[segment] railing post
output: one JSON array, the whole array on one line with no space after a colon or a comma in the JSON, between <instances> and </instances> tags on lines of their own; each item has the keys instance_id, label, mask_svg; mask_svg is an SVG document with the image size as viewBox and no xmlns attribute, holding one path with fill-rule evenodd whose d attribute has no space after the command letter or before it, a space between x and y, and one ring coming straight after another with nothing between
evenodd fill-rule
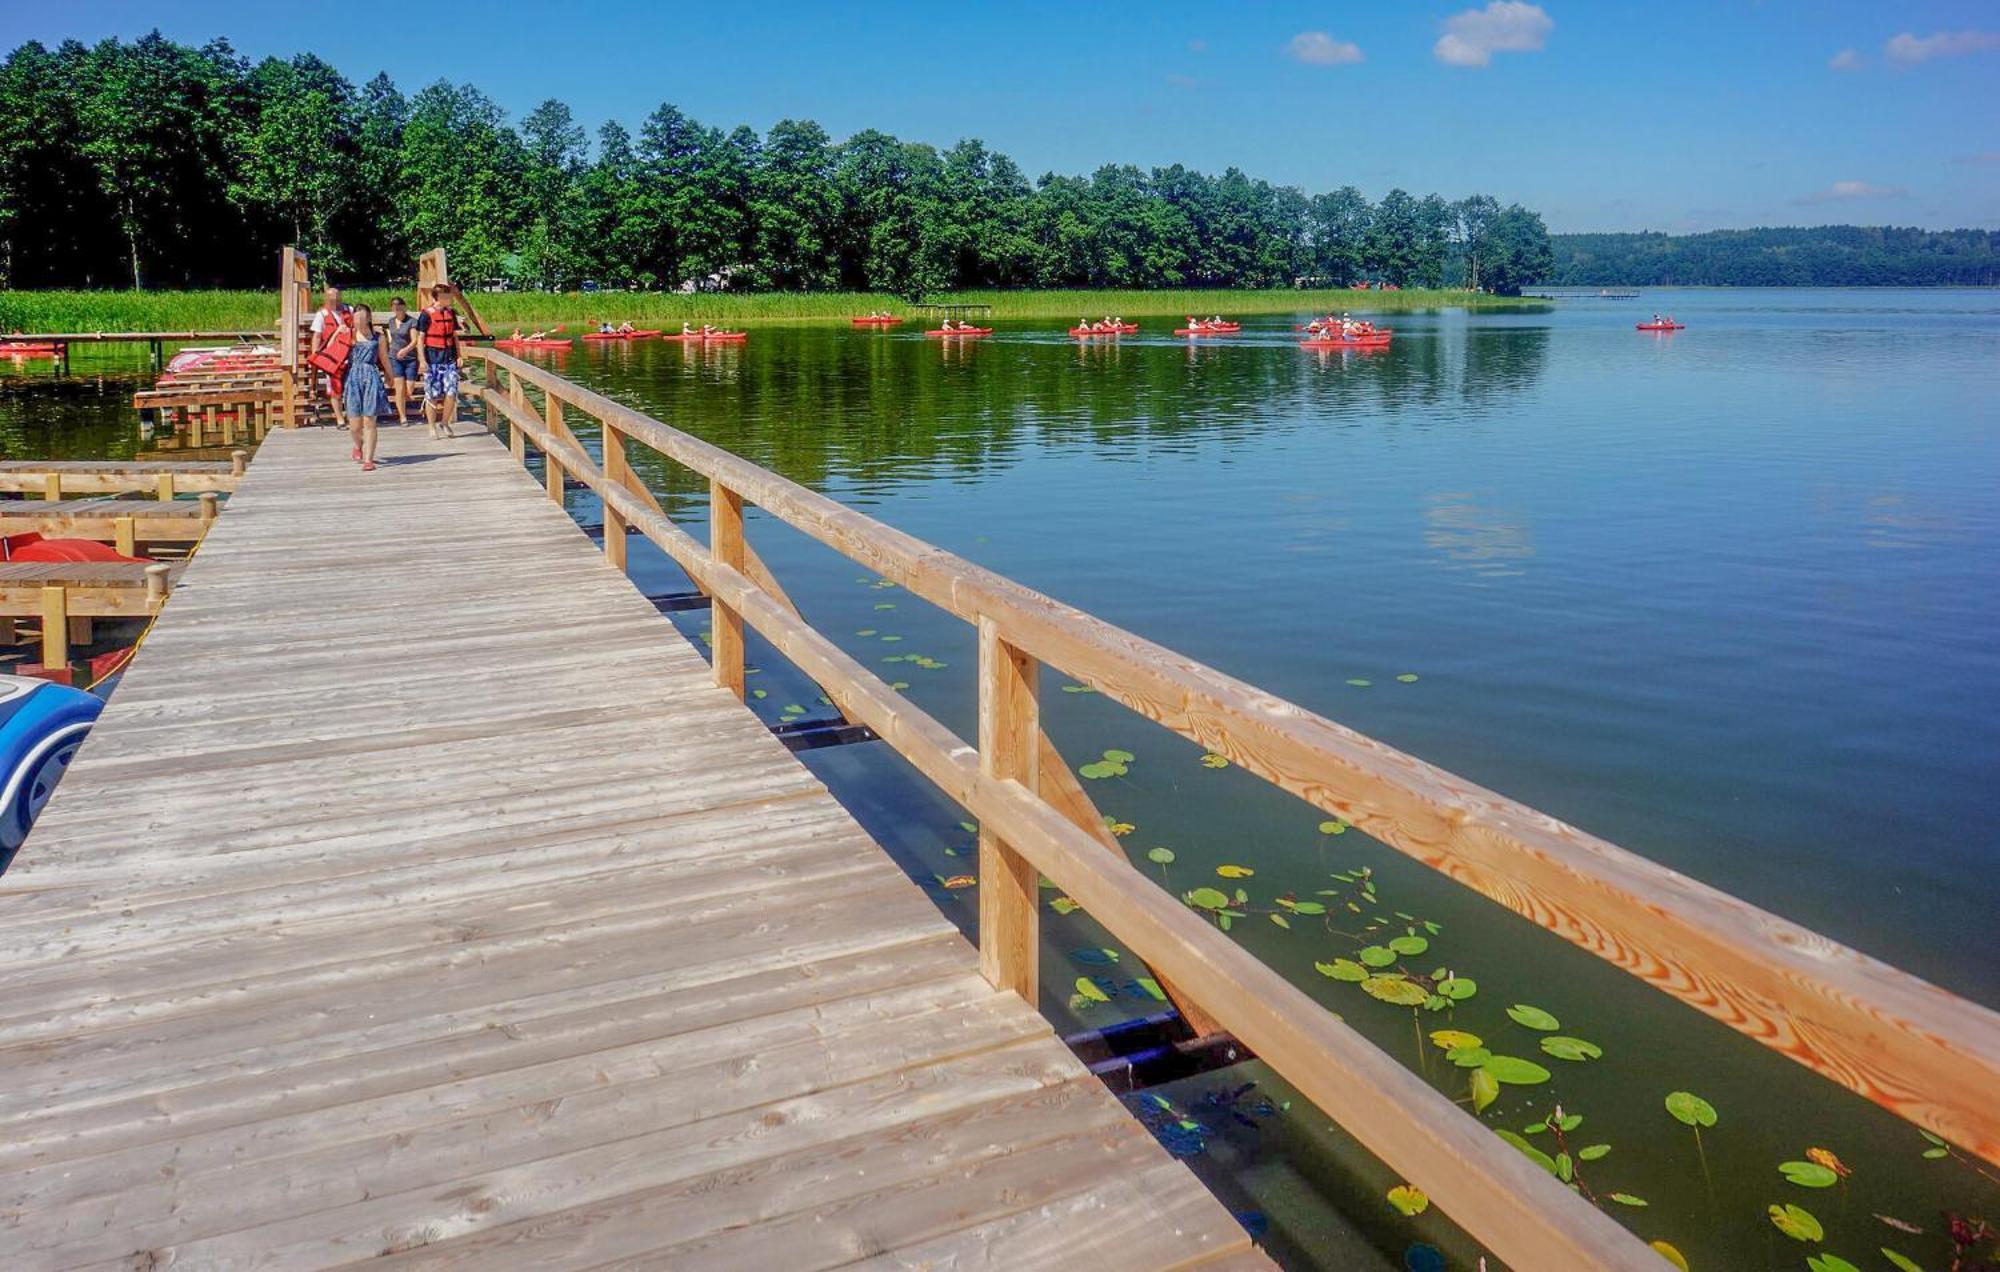
<instances>
[{"instance_id":1,"label":"railing post","mask_svg":"<svg viewBox=\"0 0 2000 1272\"><path fill-rule=\"evenodd\" d=\"M982 974L998 989L1015 991L1032 1007L1038 999L1038 870L982 823L979 833L979 948ZM1039 737L1038 668L1034 659L1005 640L996 621L984 616L979 619L978 641L980 690L978 732L981 772L989 778L1014 780L1032 791L1037 785Z\"/></svg>"},{"instance_id":2,"label":"railing post","mask_svg":"<svg viewBox=\"0 0 2000 1272\"><path fill-rule=\"evenodd\" d=\"M526 437L523 429L517 421L509 418L509 445L511 453L517 462L526 463ZM525 394L518 374L508 370L507 375L509 401L525 409ZM488 363L489 374L497 388L499 369Z\"/></svg>"},{"instance_id":3,"label":"railing post","mask_svg":"<svg viewBox=\"0 0 2000 1272\"><path fill-rule=\"evenodd\" d=\"M552 449L545 451L545 489L550 500L561 506L564 501L565 472ZM545 404L544 417L552 443L562 439L565 432L561 402L556 396L545 389Z\"/></svg>"},{"instance_id":4,"label":"railing post","mask_svg":"<svg viewBox=\"0 0 2000 1272\"><path fill-rule=\"evenodd\" d=\"M744 698L745 682L743 621L740 613L716 597L711 607L713 672L717 684L728 689L740 700ZM742 496L712 478L710 504L711 552L717 563L739 571L745 570L745 549Z\"/></svg>"},{"instance_id":5,"label":"railing post","mask_svg":"<svg viewBox=\"0 0 2000 1272\"><path fill-rule=\"evenodd\" d=\"M625 490L628 482L629 467L622 434L610 420L602 420L601 427L604 478L606 486ZM604 550L607 561L623 573L627 567L627 524L607 500L603 500Z\"/></svg>"}]
</instances>

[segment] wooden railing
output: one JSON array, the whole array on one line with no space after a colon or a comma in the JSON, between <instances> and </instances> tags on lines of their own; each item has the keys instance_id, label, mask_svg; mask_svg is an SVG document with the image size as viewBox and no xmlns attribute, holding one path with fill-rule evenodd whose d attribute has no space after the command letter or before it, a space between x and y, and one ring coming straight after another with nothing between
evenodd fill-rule
<instances>
[{"instance_id":1,"label":"wooden railing","mask_svg":"<svg viewBox=\"0 0 2000 1272\"><path fill-rule=\"evenodd\" d=\"M1133 867L1105 832L1038 722L1037 669L1046 664L1581 946L1718 1020L1992 1162L2000 1159L2000 1016L1869 957L967 562L547 371L495 350L467 349L468 361L486 366L489 419L508 428L513 454L544 453L549 497L561 501L566 473L603 499L608 557L622 568L627 525L661 548L713 599L715 679L743 694L743 626L752 628L974 817L980 825L980 958L987 978L1033 1002L1037 991L1037 873L1047 876L1149 965L1178 1000L1210 1015L1489 1248L1518 1268L1659 1267L1656 1254ZM750 503L977 628L980 690L977 748L955 735L802 620L744 538L744 506ZM710 480L710 542L705 546L674 524L632 472L625 448L638 442ZM565 423L567 410L593 417L603 431L601 468Z\"/></svg>"}]
</instances>

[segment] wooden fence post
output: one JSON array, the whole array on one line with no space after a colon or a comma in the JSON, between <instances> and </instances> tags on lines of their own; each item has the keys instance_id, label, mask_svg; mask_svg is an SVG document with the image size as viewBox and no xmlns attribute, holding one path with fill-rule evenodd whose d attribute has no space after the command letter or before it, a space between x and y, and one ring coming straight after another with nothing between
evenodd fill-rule
<instances>
[{"instance_id":1,"label":"wooden fence post","mask_svg":"<svg viewBox=\"0 0 2000 1272\"><path fill-rule=\"evenodd\" d=\"M548 498L559 506L564 504L565 472L553 451L545 451L545 487ZM561 403L554 394L545 391L545 420L552 442L561 440L565 433Z\"/></svg>"},{"instance_id":2,"label":"wooden fence post","mask_svg":"<svg viewBox=\"0 0 2000 1272\"><path fill-rule=\"evenodd\" d=\"M609 487L626 488L629 478L629 466L622 433L607 419L601 422L604 481ZM627 522L614 510L609 501L603 501L604 549L607 561L624 573L627 567Z\"/></svg>"},{"instance_id":3,"label":"wooden fence post","mask_svg":"<svg viewBox=\"0 0 2000 1272\"><path fill-rule=\"evenodd\" d=\"M717 684L728 689L741 701L745 695L744 632L741 614L717 598L711 608L713 672ZM710 487L711 553L718 563L739 571L745 570L745 549L742 496L712 478Z\"/></svg>"},{"instance_id":4,"label":"wooden fence post","mask_svg":"<svg viewBox=\"0 0 2000 1272\"><path fill-rule=\"evenodd\" d=\"M519 423L509 419L509 440L510 450L516 461L525 463L526 455L526 440L525 431ZM507 391L510 402L525 409L525 393L518 375L510 371L507 375L508 382ZM497 385L498 374L496 370L493 377Z\"/></svg>"},{"instance_id":5,"label":"wooden fence post","mask_svg":"<svg viewBox=\"0 0 2000 1272\"><path fill-rule=\"evenodd\" d=\"M66 589L58 584L49 584L42 588L42 663L45 668L52 670L66 668L68 663L68 618Z\"/></svg>"},{"instance_id":6,"label":"wooden fence post","mask_svg":"<svg viewBox=\"0 0 2000 1272\"><path fill-rule=\"evenodd\" d=\"M979 949L982 974L998 989L1015 991L1032 1007L1038 1000L1038 870L982 823L979 833ZM994 619L979 618L978 642L980 690L978 732L981 771L987 777L1014 780L1032 791L1036 789L1040 732L1036 661L1006 641Z\"/></svg>"}]
</instances>

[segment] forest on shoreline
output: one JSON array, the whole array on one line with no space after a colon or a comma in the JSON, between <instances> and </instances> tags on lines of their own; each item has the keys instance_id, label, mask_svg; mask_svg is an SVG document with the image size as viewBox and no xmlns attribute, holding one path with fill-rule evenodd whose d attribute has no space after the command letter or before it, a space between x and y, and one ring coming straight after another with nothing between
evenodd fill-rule
<instances>
[{"instance_id":1,"label":"forest on shoreline","mask_svg":"<svg viewBox=\"0 0 2000 1272\"><path fill-rule=\"evenodd\" d=\"M806 292L840 290L912 296L957 289L1342 287L1363 278L1410 287L1466 286L1513 294L1549 269L1548 234L1538 213L1480 194L1454 200L1393 189L1373 203L1352 185L1313 195L1241 173L1107 164L1087 176L1048 173L1032 181L1014 161L971 138L941 149L868 129L838 142L811 120L782 120L766 131L712 128L663 103L633 130L612 120L589 141L566 104L545 100L515 124L478 88L440 81L407 96L384 74L358 86L312 54L250 63L222 39L194 48L153 34L128 42L21 44L0 63L0 288L236 288L266 285L281 245L304 246L319 274L367 284L409 277L416 252L445 246L457 280L567 290L587 280L618 289Z\"/></svg>"},{"instance_id":2,"label":"forest on shoreline","mask_svg":"<svg viewBox=\"0 0 2000 1272\"><path fill-rule=\"evenodd\" d=\"M1533 281L1554 286L1593 287L1688 286L2000 286L2000 233L1975 229L1936 231L1902 227L1834 225L1724 230L1677 236L1656 233L1555 234L1552 238L1554 265L1548 277Z\"/></svg>"}]
</instances>

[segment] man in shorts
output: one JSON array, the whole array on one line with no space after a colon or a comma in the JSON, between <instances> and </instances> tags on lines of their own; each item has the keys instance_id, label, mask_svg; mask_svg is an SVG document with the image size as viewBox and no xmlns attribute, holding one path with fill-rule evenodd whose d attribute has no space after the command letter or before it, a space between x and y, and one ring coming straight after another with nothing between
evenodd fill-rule
<instances>
[{"instance_id":1,"label":"man in shorts","mask_svg":"<svg viewBox=\"0 0 2000 1272\"><path fill-rule=\"evenodd\" d=\"M324 289L322 306L315 312L311 322L311 340L309 353L318 354L339 327L352 324L352 310L343 302L341 288L329 285ZM346 370L344 363L340 368L325 373L328 396L336 427L344 429L347 425L344 406L344 385Z\"/></svg>"},{"instance_id":2,"label":"man in shorts","mask_svg":"<svg viewBox=\"0 0 2000 1272\"><path fill-rule=\"evenodd\" d=\"M448 284L438 284L432 288L431 303L417 316L415 345L425 384L425 413L433 438L454 436L460 381L458 332L459 318L450 303L451 289Z\"/></svg>"}]
</instances>

